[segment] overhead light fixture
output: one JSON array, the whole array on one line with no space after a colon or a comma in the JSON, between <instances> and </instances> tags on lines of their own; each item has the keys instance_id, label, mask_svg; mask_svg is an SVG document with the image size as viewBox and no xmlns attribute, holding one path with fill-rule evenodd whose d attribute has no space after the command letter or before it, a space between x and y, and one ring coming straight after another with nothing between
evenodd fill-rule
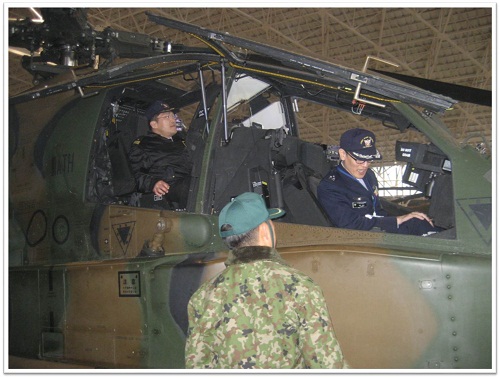
<instances>
[{"instance_id":1,"label":"overhead light fixture","mask_svg":"<svg viewBox=\"0 0 500 378\"><path fill-rule=\"evenodd\" d=\"M35 14L37 18L32 19L33 22L41 23L45 21L44 20L41 14L34 8L30 7L30 10Z\"/></svg>"},{"instance_id":2,"label":"overhead light fixture","mask_svg":"<svg viewBox=\"0 0 500 378\"><path fill-rule=\"evenodd\" d=\"M33 18L30 18L30 21L34 23L43 23L44 21L44 20L41 14L34 8L30 7L29 9L34 16ZM22 18L16 18L10 17L9 16L8 21L18 21Z\"/></svg>"}]
</instances>

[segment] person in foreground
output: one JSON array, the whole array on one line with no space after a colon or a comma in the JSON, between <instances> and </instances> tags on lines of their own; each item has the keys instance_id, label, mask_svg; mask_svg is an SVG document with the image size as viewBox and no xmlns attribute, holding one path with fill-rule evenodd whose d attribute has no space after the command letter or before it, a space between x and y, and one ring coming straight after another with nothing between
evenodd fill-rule
<instances>
[{"instance_id":1,"label":"person in foreground","mask_svg":"<svg viewBox=\"0 0 500 378\"><path fill-rule=\"evenodd\" d=\"M192 296L188 305L189 326L185 352L186 368L247 369L336 368L348 368L337 340L321 289L309 277L288 265L281 257L275 248L275 232L272 220L284 214L280 209L267 209L261 196L255 193L242 193L223 208L219 217L219 233L230 249L225 270L201 286Z\"/></svg>"},{"instance_id":2,"label":"person in foreground","mask_svg":"<svg viewBox=\"0 0 500 378\"><path fill-rule=\"evenodd\" d=\"M339 154L341 163L330 171L322 180L317 189L318 199L328 215L334 226L344 228L362 230L370 230L377 227L385 232L426 236L442 230L434 226L432 221L426 214L419 212L412 212L408 214L397 216L388 216L382 207L378 195L378 182L374 173L369 167L373 160L380 160L381 156L375 145L375 135L367 130L357 128L348 130L341 135Z\"/></svg>"}]
</instances>

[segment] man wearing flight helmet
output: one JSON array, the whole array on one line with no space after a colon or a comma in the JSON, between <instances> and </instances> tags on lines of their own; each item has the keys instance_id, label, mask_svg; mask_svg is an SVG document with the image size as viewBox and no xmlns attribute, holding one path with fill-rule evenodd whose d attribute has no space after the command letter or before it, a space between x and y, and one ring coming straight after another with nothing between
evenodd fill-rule
<instances>
[{"instance_id":1,"label":"man wearing flight helmet","mask_svg":"<svg viewBox=\"0 0 500 378\"><path fill-rule=\"evenodd\" d=\"M133 143L129 153L129 159L136 182L138 191L144 194L141 199L141 206L159 208L169 208L170 204L164 200L178 204L179 208L186 208L190 179L190 174L192 166L184 140L178 134L176 109L161 101L155 101L145 112L150 128L147 134L136 139Z\"/></svg>"}]
</instances>

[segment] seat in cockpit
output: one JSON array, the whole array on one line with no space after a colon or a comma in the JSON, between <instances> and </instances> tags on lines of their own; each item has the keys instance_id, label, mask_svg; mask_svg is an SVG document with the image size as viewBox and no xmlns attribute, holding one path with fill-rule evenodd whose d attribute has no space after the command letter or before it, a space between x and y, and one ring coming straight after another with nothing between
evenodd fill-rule
<instances>
[{"instance_id":1,"label":"seat in cockpit","mask_svg":"<svg viewBox=\"0 0 500 378\"><path fill-rule=\"evenodd\" d=\"M323 148L319 145L303 141L298 138L290 136L284 139L282 147L280 149L281 163L286 166L282 169L283 175L283 196L287 213L284 220L296 223L320 226L331 226L331 223L317 199L317 187L322 178L330 170L330 164L326 158Z\"/></svg>"},{"instance_id":2,"label":"seat in cockpit","mask_svg":"<svg viewBox=\"0 0 500 378\"><path fill-rule=\"evenodd\" d=\"M131 170L128 158L128 152L134 140L139 136L146 134L149 128L147 120L145 116L141 115L134 111L131 111L115 130L110 130L107 142L108 152L111 164L111 172L114 195L121 196L133 193L136 187L135 179Z\"/></svg>"}]
</instances>

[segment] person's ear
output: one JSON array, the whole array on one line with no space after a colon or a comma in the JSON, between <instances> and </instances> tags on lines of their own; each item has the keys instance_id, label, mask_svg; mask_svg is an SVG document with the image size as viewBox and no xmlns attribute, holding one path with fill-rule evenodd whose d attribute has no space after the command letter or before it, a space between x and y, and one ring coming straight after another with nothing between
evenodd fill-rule
<instances>
[{"instance_id":1,"label":"person's ear","mask_svg":"<svg viewBox=\"0 0 500 378\"><path fill-rule=\"evenodd\" d=\"M155 129L157 126L157 121L153 120L151 120L150 123L149 122L151 128Z\"/></svg>"},{"instance_id":2,"label":"person's ear","mask_svg":"<svg viewBox=\"0 0 500 378\"><path fill-rule=\"evenodd\" d=\"M268 222L263 222L259 227L259 233L260 245L274 247L274 230L271 221L266 221Z\"/></svg>"},{"instance_id":3,"label":"person's ear","mask_svg":"<svg viewBox=\"0 0 500 378\"><path fill-rule=\"evenodd\" d=\"M344 149L340 148L339 151L339 156L342 161L344 161L346 158L347 153L346 152Z\"/></svg>"},{"instance_id":4,"label":"person's ear","mask_svg":"<svg viewBox=\"0 0 500 378\"><path fill-rule=\"evenodd\" d=\"M261 223L258 227L258 232L259 244L264 246L269 238L268 233L267 226L265 223Z\"/></svg>"}]
</instances>

